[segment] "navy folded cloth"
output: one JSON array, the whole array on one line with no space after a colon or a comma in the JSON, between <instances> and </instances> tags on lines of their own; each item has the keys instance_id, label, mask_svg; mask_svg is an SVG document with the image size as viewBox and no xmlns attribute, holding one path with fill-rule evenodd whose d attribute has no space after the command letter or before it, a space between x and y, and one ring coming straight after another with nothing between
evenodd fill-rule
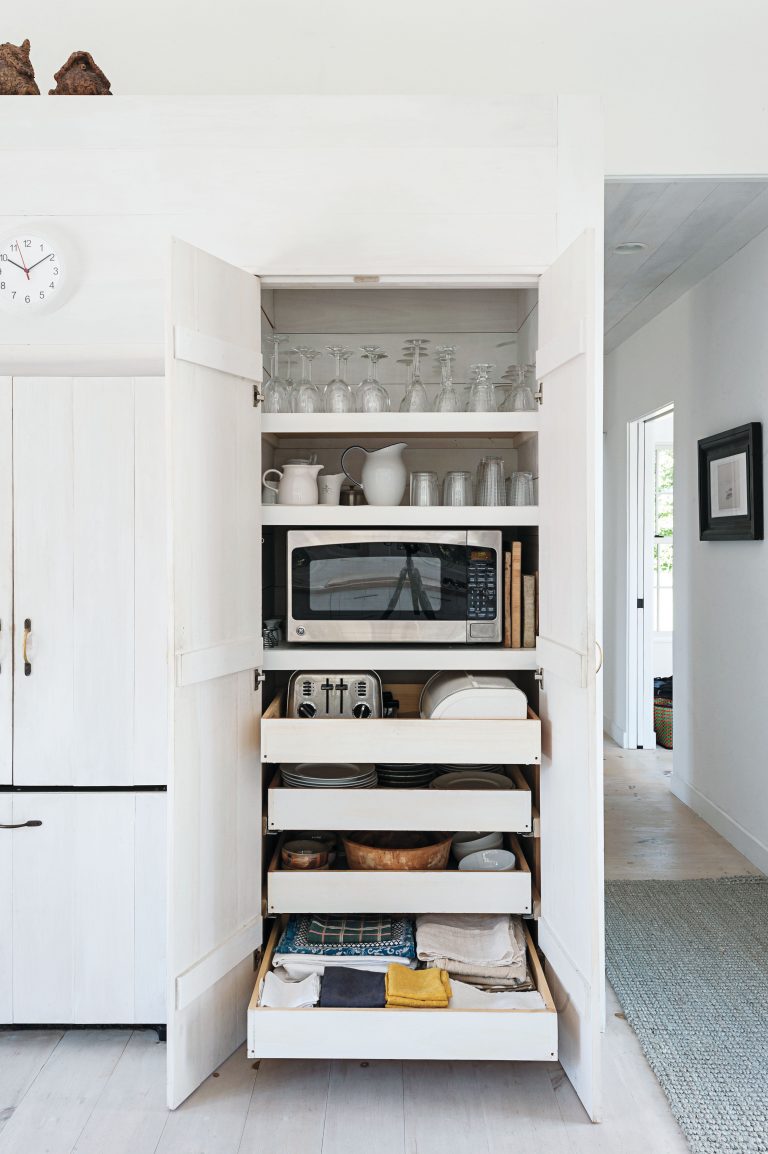
<instances>
[{"instance_id":1,"label":"navy folded cloth","mask_svg":"<svg viewBox=\"0 0 768 1154\"><path fill-rule=\"evenodd\" d=\"M356 1007L383 1008L385 1004L385 974L346 967L326 966L322 976L319 1007Z\"/></svg>"}]
</instances>

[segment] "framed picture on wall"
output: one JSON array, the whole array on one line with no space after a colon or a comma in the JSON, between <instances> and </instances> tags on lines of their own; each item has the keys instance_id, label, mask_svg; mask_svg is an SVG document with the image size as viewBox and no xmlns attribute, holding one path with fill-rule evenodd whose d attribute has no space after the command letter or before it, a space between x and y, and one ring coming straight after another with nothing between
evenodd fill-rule
<instances>
[{"instance_id":1,"label":"framed picture on wall","mask_svg":"<svg viewBox=\"0 0 768 1154\"><path fill-rule=\"evenodd\" d=\"M714 541L763 540L762 425L758 422L753 422L698 441L699 509L700 539Z\"/></svg>"}]
</instances>

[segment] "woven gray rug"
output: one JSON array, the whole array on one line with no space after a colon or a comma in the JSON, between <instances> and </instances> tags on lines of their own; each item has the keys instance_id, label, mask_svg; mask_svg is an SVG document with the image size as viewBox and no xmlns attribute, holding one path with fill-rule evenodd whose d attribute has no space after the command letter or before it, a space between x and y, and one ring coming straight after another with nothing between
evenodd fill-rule
<instances>
[{"instance_id":1,"label":"woven gray rug","mask_svg":"<svg viewBox=\"0 0 768 1154\"><path fill-rule=\"evenodd\" d=\"M694 1154L766 1154L768 1150L768 879L761 876L681 881L611 881L606 884L606 946L608 978Z\"/></svg>"}]
</instances>

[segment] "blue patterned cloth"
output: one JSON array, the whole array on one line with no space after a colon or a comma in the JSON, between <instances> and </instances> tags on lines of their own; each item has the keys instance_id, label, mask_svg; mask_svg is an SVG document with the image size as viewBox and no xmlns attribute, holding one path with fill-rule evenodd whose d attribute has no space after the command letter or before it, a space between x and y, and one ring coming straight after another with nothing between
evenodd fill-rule
<instances>
[{"instance_id":1,"label":"blue patterned cloth","mask_svg":"<svg viewBox=\"0 0 768 1154\"><path fill-rule=\"evenodd\" d=\"M282 935L276 951L277 955L296 955L301 954L326 957L392 957L412 959L416 957L416 947L412 920L402 917L393 917L391 921L391 936L377 940L338 946L312 944L308 941L307 934L312 921L312 915L292 915ZM375 914L371 919L372 923L380 922Z\"/></svg>"}]
</instances>

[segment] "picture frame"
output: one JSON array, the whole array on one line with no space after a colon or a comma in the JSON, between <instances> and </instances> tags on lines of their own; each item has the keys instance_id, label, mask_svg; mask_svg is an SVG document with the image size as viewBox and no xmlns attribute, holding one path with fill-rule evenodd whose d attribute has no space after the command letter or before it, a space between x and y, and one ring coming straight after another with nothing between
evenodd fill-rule
<instances>
[{"instance_id":1,"label":"picture frame","mask_svg":"<svg viewBox=\"0 0 768 1154\"><path fill-rule=\"evenodd\" d=\"M712 541L763 540L763 511L762 426L760 422L752 422L698 441L699 523L701 540Z\"/></svg>"}]
</instances>

